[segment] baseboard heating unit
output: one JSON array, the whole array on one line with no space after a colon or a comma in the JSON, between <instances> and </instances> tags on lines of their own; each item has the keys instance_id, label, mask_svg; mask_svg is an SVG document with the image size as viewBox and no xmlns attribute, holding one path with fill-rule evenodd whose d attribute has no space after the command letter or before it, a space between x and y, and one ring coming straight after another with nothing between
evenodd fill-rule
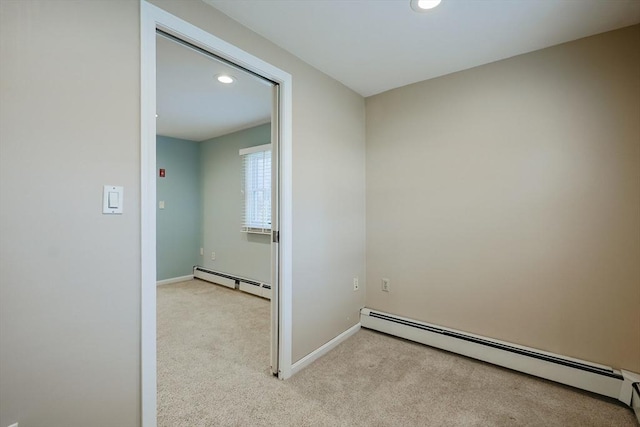
<instances>
[{"instance_id":1,"label":"baseboard heating unit","mask_svg":"<svg viewBox=\"0 0 640 427\"><path fill-rule=\"evenodd\" d=\"M242 277L227 274L204 268L196 265L193 270L193 276L196 278L228 287L234 289L238 289L244 292L250 293L267 299L271 299L271 285L269 284Z\"/></svg>"},{"instance_id":2,"label":"baseboard heating unit","mask_svg":"<svg viewBox=\"0 0 640 427\"><path fill-rule=\"evenodd\" d=\"M367 328L403 338L508 368L617 399L631 407L634 391L633 385L640 380L640 376L631 372L615 370L611 367L571 358L535 349L451 329L371 309L364 307L361 311L361 327Z\"/></svg>"},{"instance_id":3,"label":"baseboard heating unit","mask_svg":"<svg viewBox=\"0 0 640 427\"><path fill-rule=\"evenodd\" d=\"M635 382L632 387L632 401L631 406L634 411L639 423L640 423L640 382Z\"/></svg>"}]
</instances>

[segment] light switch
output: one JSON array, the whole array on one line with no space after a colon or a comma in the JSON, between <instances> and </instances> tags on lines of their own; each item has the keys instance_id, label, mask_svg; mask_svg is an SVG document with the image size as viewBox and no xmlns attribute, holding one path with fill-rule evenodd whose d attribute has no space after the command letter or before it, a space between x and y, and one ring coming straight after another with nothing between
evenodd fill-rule
<instances>
[{"instance_id":1,"label":"light switch","mask_svg":"<svg viewBox=\"0 0 640 427\"><path fill-rule=\"evenodd\" d=\"M117 186L105 185L103 189L103 214L123 214L123 186Z\"/></svg>"},{"instance_id":2,"label":"light switch","mask_svg":"<svg viewBox=\"0 0 640 427\"><path fill-rule=\"evenodd\" d=\"M111 191L109 192L108 201L108 207L112 209L117 209L119 206L119 193L117 192Z\"/></svg>"}]
</instances>

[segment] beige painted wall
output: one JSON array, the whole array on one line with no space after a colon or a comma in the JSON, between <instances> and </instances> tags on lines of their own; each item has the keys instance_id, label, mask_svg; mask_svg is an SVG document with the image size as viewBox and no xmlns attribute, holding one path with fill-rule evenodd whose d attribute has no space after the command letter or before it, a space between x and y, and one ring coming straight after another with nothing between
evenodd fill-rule
<instances>
[{"instance_id":1,"label":"beige painted wall","mask_svg":"<svg viewBox=\"0 0 640 427\"><path fill-rule=\"evenodd\" d=\"M136 2L29 2L1 0L0 5L0 337L0 426L5 427L18 420L21 426L134 426L140 422L140 217L139 205L140 157L139 14ZM124 215L102 216L102 185L124 185Z\"/></svg>"},{"instance_id":2,"label":"beige painted wall","mask_svg":"<svg viewBox=\"0 0 640 427\"><path fill-rule=\"evenodd\" d=\"M608 365L640 372L640 26L636 26L584 39L390 91L367 99L367 306L416 319ZM391 278L391 293L381 292L380 278Z\"/></svg>"},{"instance_id":3,"label":"beige painted wall","mask_svg":"<svg viewBox=\"0 0 640 427\"><path fill-rule=\"evenodd\" d=\"M140 424L140 164L139 3L135 1L4 1L0 1L0 201L0 427L19 420L21 426L134 426ZM293 360L298 360L358 322L358 310L364 303L364 292L352 292L351 278L357 274L364 281L364 147L364 100L358 95L199 1L156 1L159 6L293 74L294 248L294 315ZM102 187L105 183L125 186L124 214L118 217L101 215Z\"/></svg>"}]
</instances>

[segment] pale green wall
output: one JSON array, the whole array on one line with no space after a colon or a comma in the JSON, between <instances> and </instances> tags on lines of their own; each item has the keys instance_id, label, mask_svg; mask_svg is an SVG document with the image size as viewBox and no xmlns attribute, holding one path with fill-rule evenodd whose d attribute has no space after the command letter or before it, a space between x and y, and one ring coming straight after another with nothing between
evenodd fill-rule
<instances>
[{"instance_id":1,"label":"pale green wall","mask_svg":"<svg viewBox=\"0 0 640 427\"><path fill-rule=\"evenodd\" d=\"M241 160L238 149L270 143L270 124L260 126L205 141L201 143L162 136L157 136L157 167L166 169L166 178L157 177L157 281L191 274L193 265L200 265L229 274L270 283L270 239L268 235L249 234L240 232L240 218L242 206L241 183ZM165 209L159 209L160 200L165 202ZM204 257L199 254L199 247L204 247ZM211 259L211 252L216 252L216 261Z\"/></svg>"},{"instance_id":2,"label":"pale green wall","mask_svg":"<svg viewBox=\"0 0 640 427\"><path fill-rule=\"evenodd\" d=\"M157 173L157 280L161 280L183 276L191 274L193 266L201 263L201 257L199 253L202 239L202 222L200 166L200 144L196 142L162 136L157 136L157 169L164 168L167 174L163 179ZM165 202L165 209L159 209L160 200Z\"/></svg>"},{"instance_id":3,"label":"pale green wall","mask_svg":"<svg viewBox=\"0 0 640 427\"><path fill-rule=\"evenodd\" d=\"M240 231L240 225L242 205L241 182L241 159L238 149L270 143L270 124L266 124L213 139L201 143L201 154L202 186L204 251L203 266L217 271L270 283L270 235L247 234ZM216 253L215 261L211 259L211 251Z\"/></svg>"}]
</instances>

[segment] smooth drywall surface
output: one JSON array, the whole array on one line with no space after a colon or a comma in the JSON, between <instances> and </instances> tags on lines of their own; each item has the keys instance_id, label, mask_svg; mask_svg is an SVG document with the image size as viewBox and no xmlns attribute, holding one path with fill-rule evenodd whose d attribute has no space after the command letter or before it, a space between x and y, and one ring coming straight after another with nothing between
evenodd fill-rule
<instances>
[{"instance_id":1,"label":"smooth drywall surface","mask_svg":"<svg viewBox=\"0 0 640 427\"><path fill-rule=\"evenodd\" d=\"M140 6L138 1L4 1L0 1L0 122L0 334L0 426L19 421L26 426L135 426L140 424L140 276ZM153 2L180 17L293 74L294 201L293 356L294 362L358 323L358 309L364 304L364 291L352 292L352 276L364 277L364 100L357 94L200 1L157 0ZM107 184L124 186L124 215L102 215L102 186Z\"/></svg>"},{"instance_id":2,"label":"smooth drywall surface","mask_svg":"<svg viewBox=\"0 0 640 427\"><path fill-rule=\"evenodd\" d=\"M367 100L367 306L416 319L633 371L640 372L640 26L634 26L584 39L383 93ZM391 292L381 292L380 278L390 278Z\"/></svg>"},{"instance_id":3,"label":"smooth drywall surface","mask_svg":"<svg viewBox=\"0 0 640 427\"><path fill-rule=\"evenodd\" d=\"M157 136L156 152L157 169L165 169L165 177L157 176L156 238L157 268L157 280L163 280L192 274L193 266L201 264L200 248L202 244L202 215L200 161L200 143L163 136Z\"/></svg>"},{"instance_id":4,"label":"smooth drywall surface","mask_svg":"<svg viewBox=\"0 0 640 427\"><path fill-rule=\"evenodd\" d=\"M202 162L203 243L205 254L202 265L213 270L266 283L271 283L271 242L270 235L251 234L240 231L243 200L242 187L242 159L239 154L239 149L259 145L269 144L271 139L271 124L266 124L201 142ZM211 256L215 251L215 261ZM271 90L266 86L264 90Z\"/></svg>"},{"instance_id":5,"label":"smooth drywall surface","mask_svg":"<svg viewBox=\"0 0 640 427\"><path fill-rule=\"evenodd\" d=\"M0 324L0 427L19 421L20 426L135 426L140 424L140 99L139 3L133 1L0 1ZM124 186L124 214L102 215L102 193L104 184Z\"/></svg>"},{"instance_id":6,"label":"smooth drywall surface","mask_svg":"<svg viewBox=\"0 0 640 427\"><path fill-rule=\"evenodd\" d=\"M346 330L359 322L359 311L364 305L366 281L365 268L365 177L364 102L360 96L346 90L328 78L316 79L313 74L299 73L294 78L294 115L294 195L293 232L294 284L293 303L294 361L303 357L340 330ZM353 280L359 277L360 290L353 292Z\"/></svg>"},{"instance_id":7,"label":"smooth drywall surface","mask_svg":"<svg viewBox=\"0 0 640 427\"><path fill-rule=\"evenodd\" d=\"M200 1L153 0L152 3L291 74L293 79L293 361L297 361L359 322L359 310L364 304L364 290L353 292L352 278L358 276L363 284L365 280L365 156L364 99L359 95Z\"/></svg>"}]
</instances>

